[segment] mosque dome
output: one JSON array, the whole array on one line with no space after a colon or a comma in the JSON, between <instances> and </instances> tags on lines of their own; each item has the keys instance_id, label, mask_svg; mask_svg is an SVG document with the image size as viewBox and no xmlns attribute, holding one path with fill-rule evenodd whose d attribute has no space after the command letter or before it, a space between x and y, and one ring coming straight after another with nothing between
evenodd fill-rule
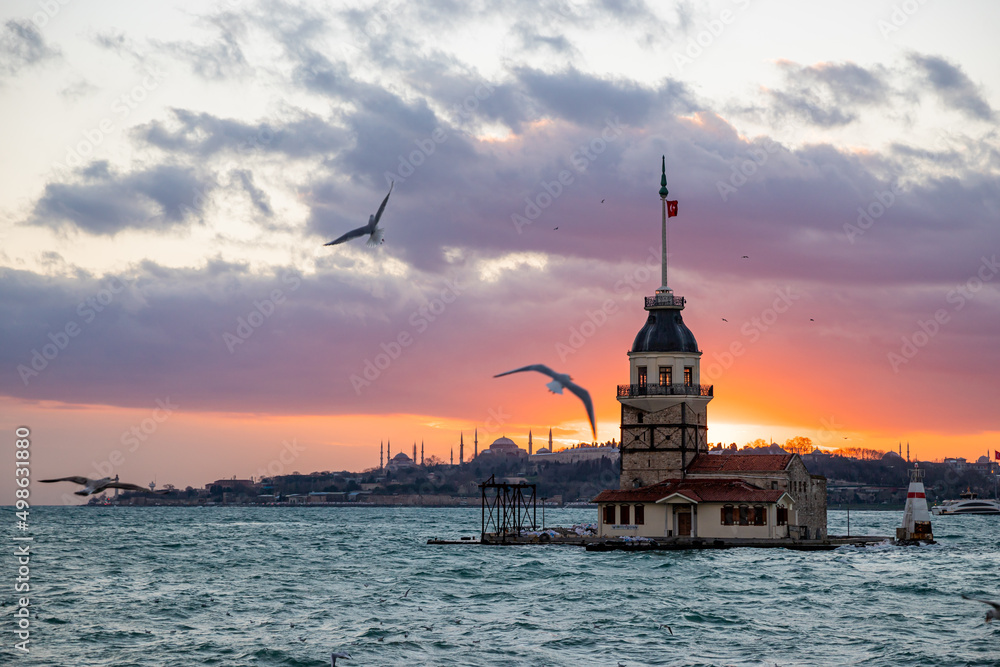
<instances>
[{"instance_id":1,"label":"mosque dome","mask_svg":"<svg viewBox=\"0 0 1000 667\"><path fill-rule=\"evenodd\" d=\"M490 453L519 455L524 452L510 438L502 437L497 439L490 445L489 449Z\"/></svg>"},{"instance_id":2,"label":"mosque dome","mask_svg":"<svg viewBox=\"0 0 1000 667\"><path fill-rule=\"evenodd\" d=\"M676 352L699 353L698 345L693 334L684 323L679 308L651 308L646 323L638 333L632 345L631 352Z\"/></svg>"}]
</instances>

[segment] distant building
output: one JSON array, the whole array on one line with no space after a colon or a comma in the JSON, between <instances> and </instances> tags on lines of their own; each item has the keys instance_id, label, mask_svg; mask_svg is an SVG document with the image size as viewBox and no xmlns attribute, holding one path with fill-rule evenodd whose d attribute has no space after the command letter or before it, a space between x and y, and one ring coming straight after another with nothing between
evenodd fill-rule
<instances>
[{"instance_id":1,"label":"distant building","mask_svg":"<svg viewBox=\"0 0 1000 667\"><path fill-rule=\"evenodd\" d=\"M481 456L503 456L524 457L528 456L527 452L516 445L513 440L505 437L500 437L493 442L489 447L482 452Z\"/></svg>"},{"instance_id":2,"label":"distant building","mask_svg":"<svg viewBox=\"0 0 1000 667\"><path fill-rule=\"evenodd\" d=\"M408 470L416 468L417 466L413 460L404 453L400 452L389 460L388 464L386 466L386 470L389 471Z\"/></svg>"},{"instance_id":3,"label":"distant building","mask_svg":"<svg viewBox=\"0 0 1000 667\"><path fill-rule=\"evenodd\" d=\"M605 458L615 461L619 459L620 453L618 447L608 446L597 446L577 447L565 449L555 452L551 452L545 447L540 448L536 454L529 456L529 461L538 463L549 462L572 463L583 461L590 461Z\"/></svg>"}]
</instances>

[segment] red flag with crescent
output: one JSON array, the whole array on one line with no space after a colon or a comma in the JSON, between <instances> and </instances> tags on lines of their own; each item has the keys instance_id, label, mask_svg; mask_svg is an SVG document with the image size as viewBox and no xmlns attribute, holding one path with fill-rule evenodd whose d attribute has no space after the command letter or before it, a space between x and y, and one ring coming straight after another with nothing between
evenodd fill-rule
<instances>
[{"instance_id":1,"label":"red flag with crescent","mask_svg":"<svg viewBox=\"0 0 1000 667\"><path fill-rule=\"evenodd\" d=\"M667 209L667 213L668 217L676 217L678 213L678 200L666 200Z\"/></svg>"},{"instance_id":2,"label":"red flag with crescent","mask_svg":"<svg viewBox=\"0 0 1000 667\"><path fill-rule=\"evenodd\" d=\"M998 461L1000 461L1000 451L996 450L995 451L995 459Z\"/></svg>"}]
</instances>

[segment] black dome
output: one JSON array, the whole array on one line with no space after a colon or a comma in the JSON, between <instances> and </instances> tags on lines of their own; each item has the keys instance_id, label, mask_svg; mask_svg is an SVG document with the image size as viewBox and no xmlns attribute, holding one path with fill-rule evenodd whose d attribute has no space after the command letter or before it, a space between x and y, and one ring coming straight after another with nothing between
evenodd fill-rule
<instances>
[{"instance_id":1,"label":"black dome","mask_svg":"<svg viewBox=\"0 0 1000 667\"><path fill-rule=\"evenodd\" d=\"M699 353L698 346L694 336L684 323L679 309L671 308L659 308L650 310L646 323L638 333L634 341L631 352L682 352Z\"/></svg>"}]
</instances>

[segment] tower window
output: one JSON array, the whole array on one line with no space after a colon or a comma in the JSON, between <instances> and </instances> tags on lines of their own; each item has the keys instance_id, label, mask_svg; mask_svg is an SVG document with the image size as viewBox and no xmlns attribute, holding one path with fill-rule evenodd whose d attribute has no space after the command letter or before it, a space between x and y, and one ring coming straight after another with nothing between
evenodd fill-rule
<instances>
[{"instance_id":1,"label":"tower window","mask_svg":"<svg viewBox=\"0 0 1000 667\"><path fill-rule=\"evenodd\" d=\"M669 386L672 382L672 369L669 367L659 367L659 382L660 386Z\"/></svg>"},{"instance_id":2,"label":"tower window","mask_svg":"<svg viewBox=\"0 0 1000 667\"><path fill-rule=\"evenodd\" d=\"M693 382L693 367L684 367L684 382L685 386L692 386Z\"/></svg>"},{"instance_id":3,"label":"tower window","mask_svg":"<svg viewBox=\"0 0 1000 667\"><path fill-rule=\"evenodd\" d=\"M647 384L647 366L637 366L638 382L639 387L645 387Z\"/></svg>"}]
</instances>

